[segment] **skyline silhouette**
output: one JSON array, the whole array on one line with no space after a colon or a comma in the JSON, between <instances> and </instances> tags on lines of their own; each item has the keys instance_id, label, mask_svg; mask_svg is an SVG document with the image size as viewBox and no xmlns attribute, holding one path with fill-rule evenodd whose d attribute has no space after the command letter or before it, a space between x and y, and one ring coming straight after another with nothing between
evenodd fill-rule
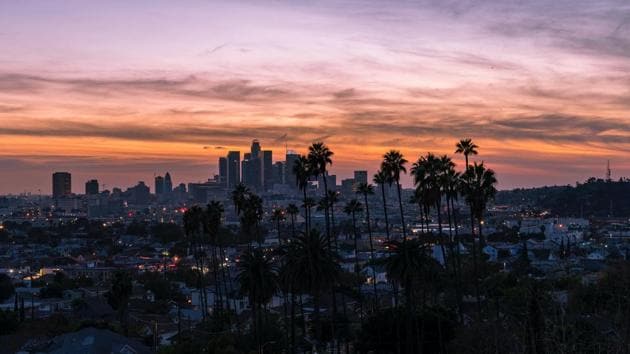
<instances>
[{"instance_id":1,"label":"skyline silhouette","mask_svg":"<svg viewBox=\"0 0 630 354\"><path fill-rule=\"evenodd\" d=\"M80 181L97 177L108 184L126 186L168 169L182 181L203 181L217 171L216 160L227 150L245 150L251 139L258 138L274 151L299 148L321 139L336 150L335 174L345 177L357 169L375 169L382 153L393 147L410 157L427 153L452 154L452 142L463 136L473 137L484 149L483 160L501 172L499 189L571 183L604 174L606 161L610 159L616 177L630 175L628 132L629 28L625 17L630 5L622 1L520 2L429 2L385 4L377 1L308 3L279 1L272 3L213 1L182 4L138 2L111 2L99 4L76 2L0 3L0 44L4 49L0 54L0 174L5 182L0 188L0 194L49 189L48 175L57 170L70 170Z\"/></svg>"}]
</instances>

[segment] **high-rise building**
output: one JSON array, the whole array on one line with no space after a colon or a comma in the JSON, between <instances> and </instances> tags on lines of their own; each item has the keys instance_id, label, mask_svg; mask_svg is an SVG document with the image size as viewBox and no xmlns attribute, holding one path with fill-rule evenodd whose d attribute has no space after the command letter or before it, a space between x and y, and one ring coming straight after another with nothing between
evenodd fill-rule
<instances>
[{"instance_id":1,"label":"high-rise building","mask_svg":"<svg viewBox=\"0 0 630 354\"><path fill-rule=\"evenodd\" d=\"M164 177L160 176L156 176L155 179L155 193L156 195L160 195L164 194Z\"/></svg>"},{"instance_id":2,"label":"high-rise building","mask_svg":"<svg viewBox=\"0 0 630 354\"><path fill-rule=\"evenodd\" d=\"M285 163L280 161L278 161L274 163L273 168L273 178L272 187L273 185L274 184L285 184L285 179L284 181L285 173Z\"/></svg>"},{"instance_id":3,"label":"high-rise building","mask_svg":"<svg viewBox=\"0 0 630 354\"><path fill-rule=\"evenodd\" d=\"M296 179L293 169L296 161L300 155L292 151L289 151L286 153L284 175L285 173L284 182L285 183L294 188L297 188Z\"/></svg>"},{"instance_id":4,"label":"high-rise building","mask_svg":"<svg viewBox=\"0 0 630 354\"><path fill-rule=\"evenodd\" d=\"M325 177L320 175L317 179L318 185L318 189L322 191L324 190L324 187L327 187L329 191L331 190L335 190L336 186L336 175L330 175L326 173ZM326 185L324 182L324 178L326 178Z\"/></svg>"},{"instance_id":5,"label":"high-rise building","mask_svg":"<svg viewBox=\"0 0 630 354\"><path fill-rule=\"evenodd\" d=\"M85 194L88 195L95 195L99 194L99 184L97 180L96 179L92 179L92 180L87 181L85 185Z\"/></svg>"},{"instance_id":6,"label":"high-rise building","mask_svg":"<svg viewBox=\"0 0 630 354\"><path fill-rule=\"evenodd\" d=\"M368 182L368 175L367 171L363 170L358 170L354 171L354 182L357 184L365 183L366 185Z\"/></svg>"},{"instance_id":7,"label":"high-rise building","mask_svg":"<svg viewBox=\"0 0 630 354\"><path fill-rule=\"evenodd\" d=\"M168 172L167 172L164 177L164 193L169 194L171 193L173 189L173 185L170 173Z\"/></svg>"},{"instance_id":8,"label":"high-rise building","mask_svg":"<svg viewBox=\"0 0 630 354\"><path fill-rule=\"evenodd\" d=\"M228 159L225 157L220 157L218 161L219 169L219 179L221 184L225 186L227 186L228 166Z\"/></svg>"},{"instance_id":9,"label":"high-rise building","mask_svg":"<svg viewBox=\"0 0 630 354\"><path fill-rule=\"evenodd\" d=\"M52 176L52 188L53 198L57 198L65 196L68 196L72 194L71 189L71 174L67 172L55 172Z\"/></svg>"},{"instance_id":10,"label":"high-rise building","mask_svg":"<svg viewBox=\"0 0 630 354\"><path fill-rule=\"evenodd\" d=\"M354 195L354 190L355 180L351 178L349 179L343 179L341 182L341 190L342 194L346 197L350 197Z\"/></svg>"},{"instance_id":11,"label":"high-rise building","mask_svg":"<svg viewBox=\"0 0 630 354\"><path fill-rule=\"evenodd\" d=\"M237 184L241 182L240 171L241 170L240 151L229 151L227 157L227 187L230 189L234 188Z\"/></svg>"},{"instance_id":12,"label":"high-rise building","mask_svg":"<svg viewBox=\"0 0 630 354\"><path fill-rule=\"evenodd\" d=\"M259 158L260 156L261 147L259 141L256 139L252 140L251 151L252 158Z\"/></svg>"},{"instance_id":13,"label":"high-rise building","mask_svg":"<svg viewBox=\"0 0 630 354\"><path fill-rule=\"evenodd\" d=\"M262 180L263 190L269 190L273 188L273 158L271 150L263 150L262 155L261 164Z\"/></svg>"},{"instance_id":14,"label":"high-rise building","mask_svg":"<svg viewBox=\"0 0 630 354\"><path fill-rule=\"evenodd\" d=\"M252 154L247 153L242 163L242 182L250 188L260 191L262 186L261 159L252 157Z\"/></svg>"}]
</instances>

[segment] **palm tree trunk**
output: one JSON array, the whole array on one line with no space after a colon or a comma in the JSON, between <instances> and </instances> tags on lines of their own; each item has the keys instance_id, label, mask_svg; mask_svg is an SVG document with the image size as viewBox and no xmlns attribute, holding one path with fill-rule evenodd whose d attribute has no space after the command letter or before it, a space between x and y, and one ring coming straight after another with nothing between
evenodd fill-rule
<instances>
[{"instance_id":1,"label":"palm tree trunk","mask_svg":"<svg viewBox=\"0 0 630 354\"><path fill-rule=\"evenodd\" d=\"M441 198L438 198L438 200L436 203L437 214L438 220L438 233L440 241L440 248L443 255L444 261L444 265L445 269L448 268L448 259L447 255L445 251L443 233L442 225L441 210Z\"/></svg>"},{"instance_id":2,"label":"palm tree trunk","mask_svg":"<svg viewBox=\"0 0 630 354\"><path fill-rule=\"evenodd\" d=\"M327 176L325 170L322 175L324 184L324 189L325 197L324 195L325 207L325 217L326 233L329 250L331 247L331 235L330 231L329 214L329 204L328 193Z\"/></svg>"},{"instance_id":3,"label":"palm tree trunk","mask_svg":"<svg viewBox=\"0 0 630 354\"><path fill-rule=\"evenodd\" d=\"M357 241L358 237L356 222L355 212L353 210L352 215L352 219L354 235L354 240L355 262L355 272L357 284L357 290L359 302L360 314L360 318L362 324L363 322L363 304L361 290L361 285L359 268L358 255L358 245Z\"/></svg>"},{"instance_id":4,"label":"palm tree trunk","mask_svg":"<svg viewBox=\"0 0 630 354\"><path fill-rule=\"evenodd\" d=\"M474 215L471 207L471 225L472 247L473 263L474 279L475 293L477 309L478 318L481 314L481 309L479 285L478 265L476 244L475 239L474 226Z\"/></svg>"},{"instance_id":5,"label":"palm tree trunk","mask_svg":"<svg viewBox=\"0 0 630 354\"><path fill-rule=\"evenodd\" d=\"M307 204L307 197L306 186L303 190L303 200L304 204L305 220L305 234L308 235L309 233L309 212Z\"/></svg>"},{"instance_id":6,"label":"palm tree trunk","mask_svg":"<svg viewBox=\"0 0 630 354\"><path fill-rule=\"evenodd\" d=\"M368 201L367 193L364 193L364 199L366 210L366 219L369 238L370 252L370 256L372 264L373 278L374 302L374 306L373 310L376 311L378 304L378 299L376 279L375 261L374 252L373 240L370 219L370 215Z\"/></svg>"},{"instance_id":7,"label":"palm tree trunk","mask_svg":"<svg viewBox=\"0 0 630 354\"><path fill-rule=\"evenodd\" d=\"M397 187L397 191L399 202L399 206L401 219L402 227L402 235L403 237L402 242L406 242L406 226L404 216L402 199L401 194L401 188L399 180L396 180Z\"/></svg>"},{"instance_id":8,"label":"palm tree trunk","mask_svg":"<svg viewBox=\"0 0 630 354\"><path fill-rule=\"evenodd\" d=\"M386 200L385 189L384 183L381 183L381 188L383 205L384 215L386 230L386 237L388 242L390 241L390 237L389 224L387 208Z\"/></svg>"}]
</instances>

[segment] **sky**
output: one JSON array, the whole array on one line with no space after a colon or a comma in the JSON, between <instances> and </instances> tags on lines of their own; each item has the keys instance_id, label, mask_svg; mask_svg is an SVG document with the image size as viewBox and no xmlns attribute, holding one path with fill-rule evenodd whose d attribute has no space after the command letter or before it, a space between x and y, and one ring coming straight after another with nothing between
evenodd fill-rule
<instances>
[{"instance_id":1,"label":"sky","mask_svg":"<svg viewBox=\"0 0 630 354\"><path fill-rule=\"evenodd\" d=\"M264 149L273 149L277 160L283 160L285 147L303 153L312 141L323 140L335 153L332 170L341 180L358 168L374 173L384 152L395 147L411 161L428 152L453 155L455 142L470 136L480 147L477 159L496 171L501 189L557 184L572 184L592 176L603 177L608 159L615 178L630 175L630 2L613 0L390 1L25 1L0 1L0 193L50 193L52 171L70 171L73 175L73 190L80 193L86 180L96 178L107 187L129 187L141 179L152 185L153 176L170 171L175 183L206 180L217 172L217 158L232 150L248 151L252 139L259 138ZM452 156L461 168L462 156Z\"/></svg>"}]
</instances>

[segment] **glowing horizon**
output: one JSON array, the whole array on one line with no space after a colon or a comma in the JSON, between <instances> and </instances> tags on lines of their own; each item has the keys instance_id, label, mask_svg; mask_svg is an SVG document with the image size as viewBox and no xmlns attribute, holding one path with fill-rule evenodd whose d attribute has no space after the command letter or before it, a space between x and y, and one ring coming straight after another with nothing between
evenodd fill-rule
<instances>
[{"instance_id":1,"label":"glowing horizon","mask_svg":"<svg viewBox=\"0 0 630 354\"><path fill-rule=\"evenodd\" d=\"M384 152L392 148L401 150L411 162L428 151L451 155L461 167L461 157L452 155L458 139L470 137L480 146L480 159L497 172L501 188L571 183L605 175L606 160L611 160L614 178L630 175L630 116L630 26L627 20L630 4L623 1L453 1L389 2L375 1L267 2L189 1L182 3L148 1L92 3L79 1L0 2L0 165L0 193L50 192L50 174L56 170L73 173L73 191L82 191L84 182L95 177L108 186L129 187L141 179L151 186L153 175L171 171L175 183L206 180L217 171L217 158L230 150L248 151L251 140L258 137L264 149L274 149L274 160L284 160L284 146L302 153L313 140L324 140L336 154L331 172L345 179L357 168L374 173Z\"/></svg>"}]
</instances>

